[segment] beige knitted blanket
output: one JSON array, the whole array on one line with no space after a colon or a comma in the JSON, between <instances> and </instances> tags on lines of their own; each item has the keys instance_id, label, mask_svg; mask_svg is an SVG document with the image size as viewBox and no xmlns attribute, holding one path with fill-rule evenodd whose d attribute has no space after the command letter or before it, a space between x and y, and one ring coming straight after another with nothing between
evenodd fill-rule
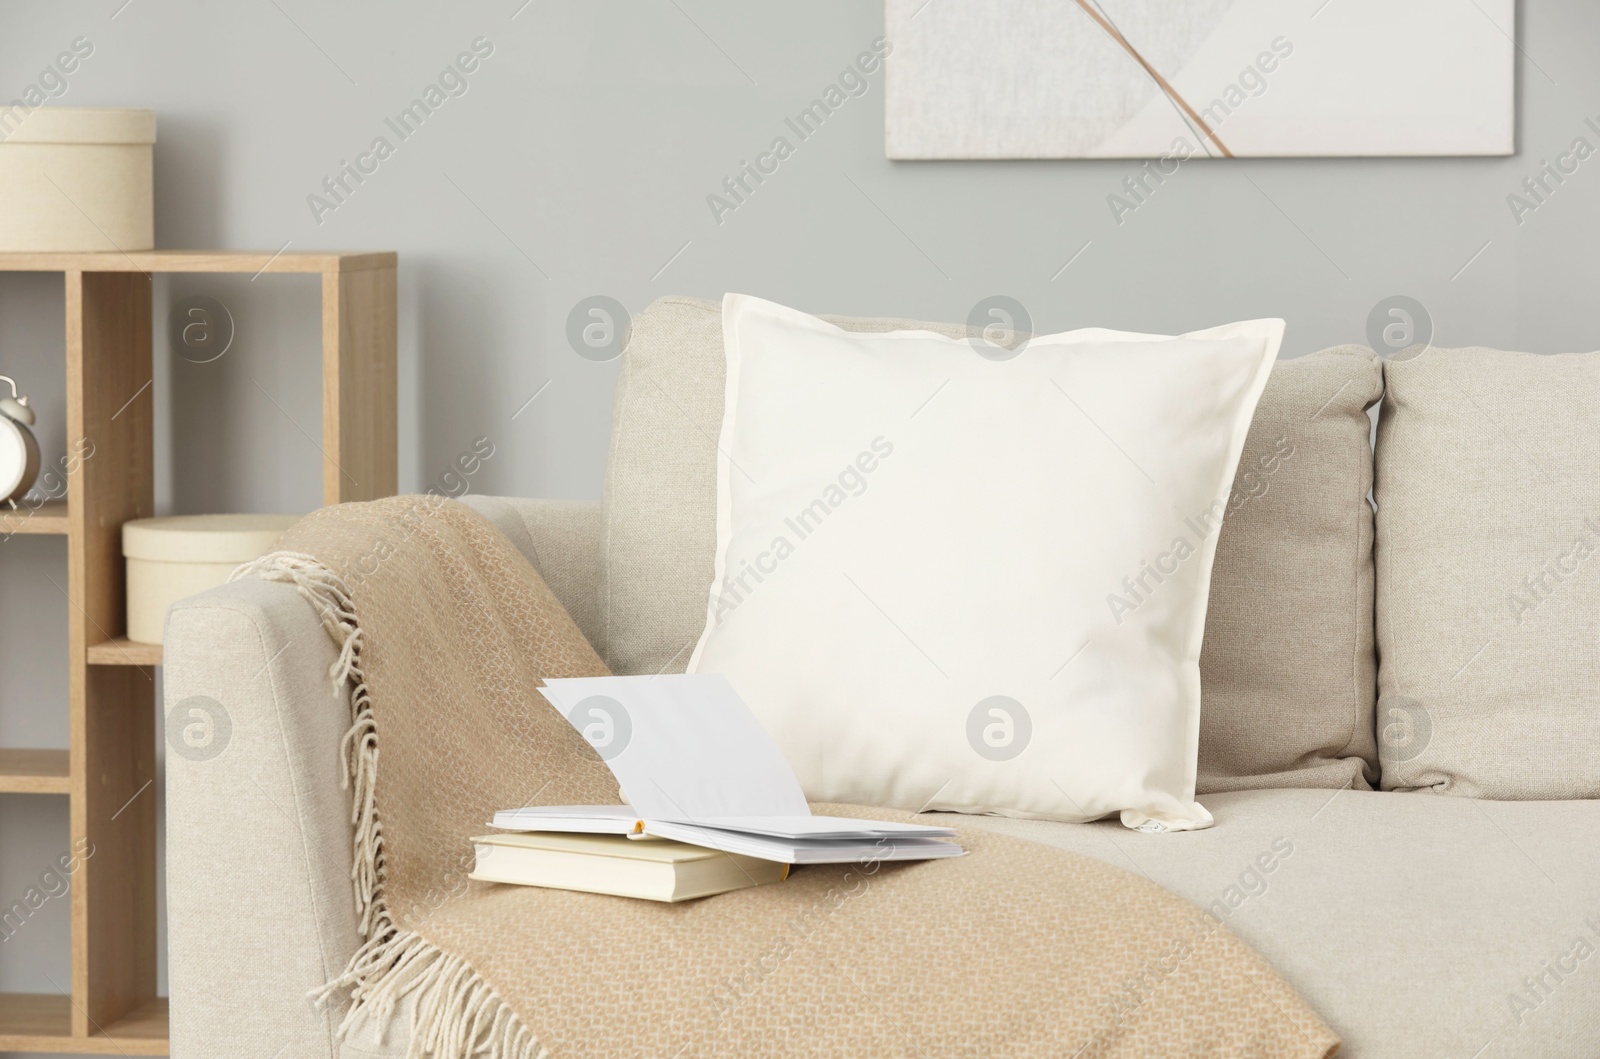
<instances>
[{"instance_id":1,"label":"beige knitted blanket","mask_svg":"<svg viewBox=\"0 0 1600 1059\"><path fill-rule=\"evenodd\" d=\"M484 518L453 500L412 496L319 510L289 531L279 551L236 573L294 582L342 650L332 678L349 692L353 722L343 748L353 807L356 899L365 943L322 999L350 999L342 1034L360 1020L409 1021L410 1056L464 1057L875 1057L1330 1056L1339 1044L1331 1030L1254 952L1201 911L1148 881L1098 861L1025 841L962 829L969 856L945 862L800 867L786 881L677 905L467 881L473 837L497 809L527 805L617 802L618 788L603 762L536 691L544 677L603 674L607 670L529 562Z\"/></svg>"}]
</instances>

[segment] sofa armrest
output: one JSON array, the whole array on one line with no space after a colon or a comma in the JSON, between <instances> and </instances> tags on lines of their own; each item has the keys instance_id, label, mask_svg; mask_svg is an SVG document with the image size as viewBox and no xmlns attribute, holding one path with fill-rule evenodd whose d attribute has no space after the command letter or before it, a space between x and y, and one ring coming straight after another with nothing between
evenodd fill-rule
<instances>
[{"instance_id":1,"label":"sofa armrest","mask_svg":"<svg viewBox=\"0 0 1600 1059\"><path fill-rule=\"evenodd\" d=\"M172 608L166 625L163 680L167 730L167 874L172 1054L175 1059L337 1057L334 1033L344 1012L337 1004L318 1011L307 995L340 972L359 943L353 894L349 795L340 786L339 744L351 721L348 702L328 676L337 654L311 606L288 584L244 579L185 600Z\"/></svg>"},{"instance_id":2,"label":"sofa armrest","mask_svg":"<svg viewBox=\"0 0 1600 1059\"><path fill-rule=\"evenodd\" d=\"M572 501L467 495L461 499L491 521L522 551L565 607L571 617L601 656L607 657L606 645L602 642L598 590L601 549L601 506L599 501Z\"/></svg>"},{"instance_id":3,"label":"sofa armrest","mask_svg":"<svg viewBox=\"0 0 1600 1059\"><path fill-rule=\"evenodd\" d=\"M324 1059L404 1055L407 1034L394 1031L380 1044L374 1028L362 1022L341 1049L335 1037L345 1007L316 1008L307 996L341 972L360 943L351 880L352 858L349 794L341 788L339 745L350 724L349 702L328 676L337 653L311 606L290 584L243 579L180 602L169 612L164 640L163 706L169 720L166 761L171 1053L175 1059L314 1057ZM471 496L465 501L496 524L535 566L597 649L600 504Z\"/></svg>"}]
</instances>

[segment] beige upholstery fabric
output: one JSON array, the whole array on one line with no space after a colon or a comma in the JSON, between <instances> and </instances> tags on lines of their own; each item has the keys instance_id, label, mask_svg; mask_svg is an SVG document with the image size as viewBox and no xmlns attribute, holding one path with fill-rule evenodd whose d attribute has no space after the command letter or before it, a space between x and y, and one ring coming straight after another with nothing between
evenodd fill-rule
<instances>
[{"instance_id":1,"label":"beige upholstery fabric","mask_svg":"<svg viewBox=\"0 0 1600 1059\"><path fill-rule=\"evenodd\" d=\"M1487 798L1600 798L1600 438L1600 354L1544 356L1481 349L1431 350L1386 364L1387 392L1377 447L1379 630L1382 664L1379 726L1385 739L1382 785L1394 789L1430 788L1436 792Z\"/></svg>"},{"instance_id":2,"label":"beige upholstery fabric","mask_svg":"<svg viewBox=\"0 0 1600 1059\"><path fill-rule=\"evenodd\" d=\"M600 555L601 504L596 501L568 501L470 495L461 499L498 527L536 568L596 650L604 654L605 641L598 615L598 575Z\"/></svg>"},{"instance_id":3,"label":"beige upholstery fabric","mask_svg":"<svg viewBox=\"0 0 1600 1059\"><path fill-rule=\"evenodd\" d=\"M352 886L349 793L340 789L339 742L349 724L349 706L327 678L336 653L308 603L289 585L245 580L184 600L170 611L165 640L163 683L166 711L196 695L211 699L225 710L230 729L220 754L203 761L168 750L166 757L168 841L169 972L174 1059L329 1059L340 1054L332 1037L345 1009L316 1010L306 996L340 971L358 944ZM594 567L598 505L509 499L498 507L523 521L526 547L533 548L568 610L577 620L595 594ZM400 1050L354 1051L350 1055L404 1056Z\"/></svg>"},{"instance_id":4,"label":"beige upholstery fabric","mask_svg":"<svg viewBox=\"0 0 1600 1059\"><path fill-rule=\"evenodd\" d=\"M1218 542L1201 664L1203 692L1197 793L1268 787L1370 787L1378 780L1374 716L1376 660L1373 623L1373 513L1367 498L1372 476L1369 409L1382 395L1380 365L1366 347L1342 346L1278 363L1258 407L1235 480L1234 491Z\"/></svg>"},{"instance_id":5,"label":"beige upholstery fabric","mask_svg":"<svg viewBox=\"0 0 1600 1059\"><path fill-rule=\"evenodd\" d=\"M1218 545L1204 651L1199 793L1271 785L1368 787L1377 776L1372 719L1375 663L1372 638L1371 510L1365 499L1371 477L1370 424L1364 412L1381 390L1380 368L1369 349L1343 347L1277 364L1260 405L1235 486L1244 502L1228 515ZM618 384L606 481L599 620L607 663L618 673L681 672L703 627L716 546L716 443L722 420L724 377L720 306L706 300L665 297L636 316ZM961 327L884 319L828 318L847 329L878 331L915 327L959 335ZM1294 453L1269 474L1262 463L1282 438Z\"/></svg>"},{"instance_id":6,"label":"beige upholstery fabric","mask_svg":"<svg viewBox=\"0 0 1600 1059\"><path fill-rule=\"evenodd\" d=\"M1340 1059L1600 1057L1600 869L1600 844L1574 839L1600 831L1600 802L1481 802L1406 794L1318 790L1263 790L1216 795L1209 802L1218 826L1177 836L1130 833L1111 820L1088 825L963 816L962 821L1083 853L1147 876L1198 905L1220 907L1230 928L1259 950L1344 1039ZM343 1059L400 1059L405 1035L381 1048L368 1030L347 1040ZM1596 953L1578 960L1577 939L1587 939ZM1526 979L1544 975L1531 997Z\"/></svg>"},{"instance_id":7,"label":"beige upholstery fabric","mask_svg":"<svg viewBox=\"0 0 1600 1059\"><path fill-rule=\"evenodd\" d=\"M1072 849L1142 873L1196 904L1225 908L1228 926L1256 948L1303 994L1344 1040L1340 1059L1513 1059L1600 1056L1600 841L1600 801L1488 802L1415 794L1314 790L1267 790L1214 795L1206 803L1217 819L1213 829L1172 835L1133 834L1114 822L1067 824L977 816L962 821Z\"/></svg>"},{"instance_id":8,"label":"beige upholstery fabric","mask_svg":"<svg viewBox=\"0 0 1600 1059\"><path fill-rule=\"evenodd\" d=\"M250 581L228 585L181 602L170 611L166 628L163 681L166 711L199 696L216 704L229 723L212 727L220 752L208 759L167 751L166 762L168 834L167 879L172 1055L178 1059L328 1057L336 1055L333 1036L343 1010L316 1011L306 997L340 970L359 942L350 878L349 799L341 789L338 744L348 726L348 706L326 676L337 655L313 611L291 586Z\"/></svg>"}]
</instances>

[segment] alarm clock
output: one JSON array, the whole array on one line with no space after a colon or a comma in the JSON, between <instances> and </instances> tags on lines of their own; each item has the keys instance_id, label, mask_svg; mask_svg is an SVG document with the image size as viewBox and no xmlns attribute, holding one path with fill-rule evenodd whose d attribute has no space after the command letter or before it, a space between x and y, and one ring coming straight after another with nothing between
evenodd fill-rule
<instances>
[{"instance_id":1,"label":"alarm clock","mask_svg":"<svg viewBox=\"0 0 1600 1059\"><path fill-rule=\"evenodd\" d=\"M0 498L14 510L17 506L16 501L27 493L34 483L40 468L40 452L38 444L29 427L35 423L36 418L26 396L19 394L14 379L0 374L0 380L10 385L12 396L0 396Z\"/></svg>"}]
</instances>

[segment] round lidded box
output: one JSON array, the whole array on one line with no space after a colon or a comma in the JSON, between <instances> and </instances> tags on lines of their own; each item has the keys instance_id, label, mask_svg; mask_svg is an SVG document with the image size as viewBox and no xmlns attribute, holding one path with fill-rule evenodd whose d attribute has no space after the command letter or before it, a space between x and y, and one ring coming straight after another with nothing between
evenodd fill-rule
<instances>
[{"instance_id":1,"label":"round lidded box","mask_svg":"<svg viewBox=\"0 0 1600 1059\"><path fill-rule=\"evenodd\" d=\"M235 568L272 550L278 538L301 517L294 515L221 514L137 519L122 524L122 547L127 567L127 638L136 642L161 643L166 612L174 602L225 583Z\"/></svg>"},{"instance_id":2,"label":"round lidded box","mask_svg":"<svg viewBox=\"0 0 1600 1059\"><path fill-rule=\"evenodd\" d=\"M16 101L9 107L0 107L0 201L5 203L4 219L0 221L0 252L139 251L153 248L153 207L152 146L156 137L156 115L153 110L137 109L28 106Z\"/></svg>"}]
</instances>

